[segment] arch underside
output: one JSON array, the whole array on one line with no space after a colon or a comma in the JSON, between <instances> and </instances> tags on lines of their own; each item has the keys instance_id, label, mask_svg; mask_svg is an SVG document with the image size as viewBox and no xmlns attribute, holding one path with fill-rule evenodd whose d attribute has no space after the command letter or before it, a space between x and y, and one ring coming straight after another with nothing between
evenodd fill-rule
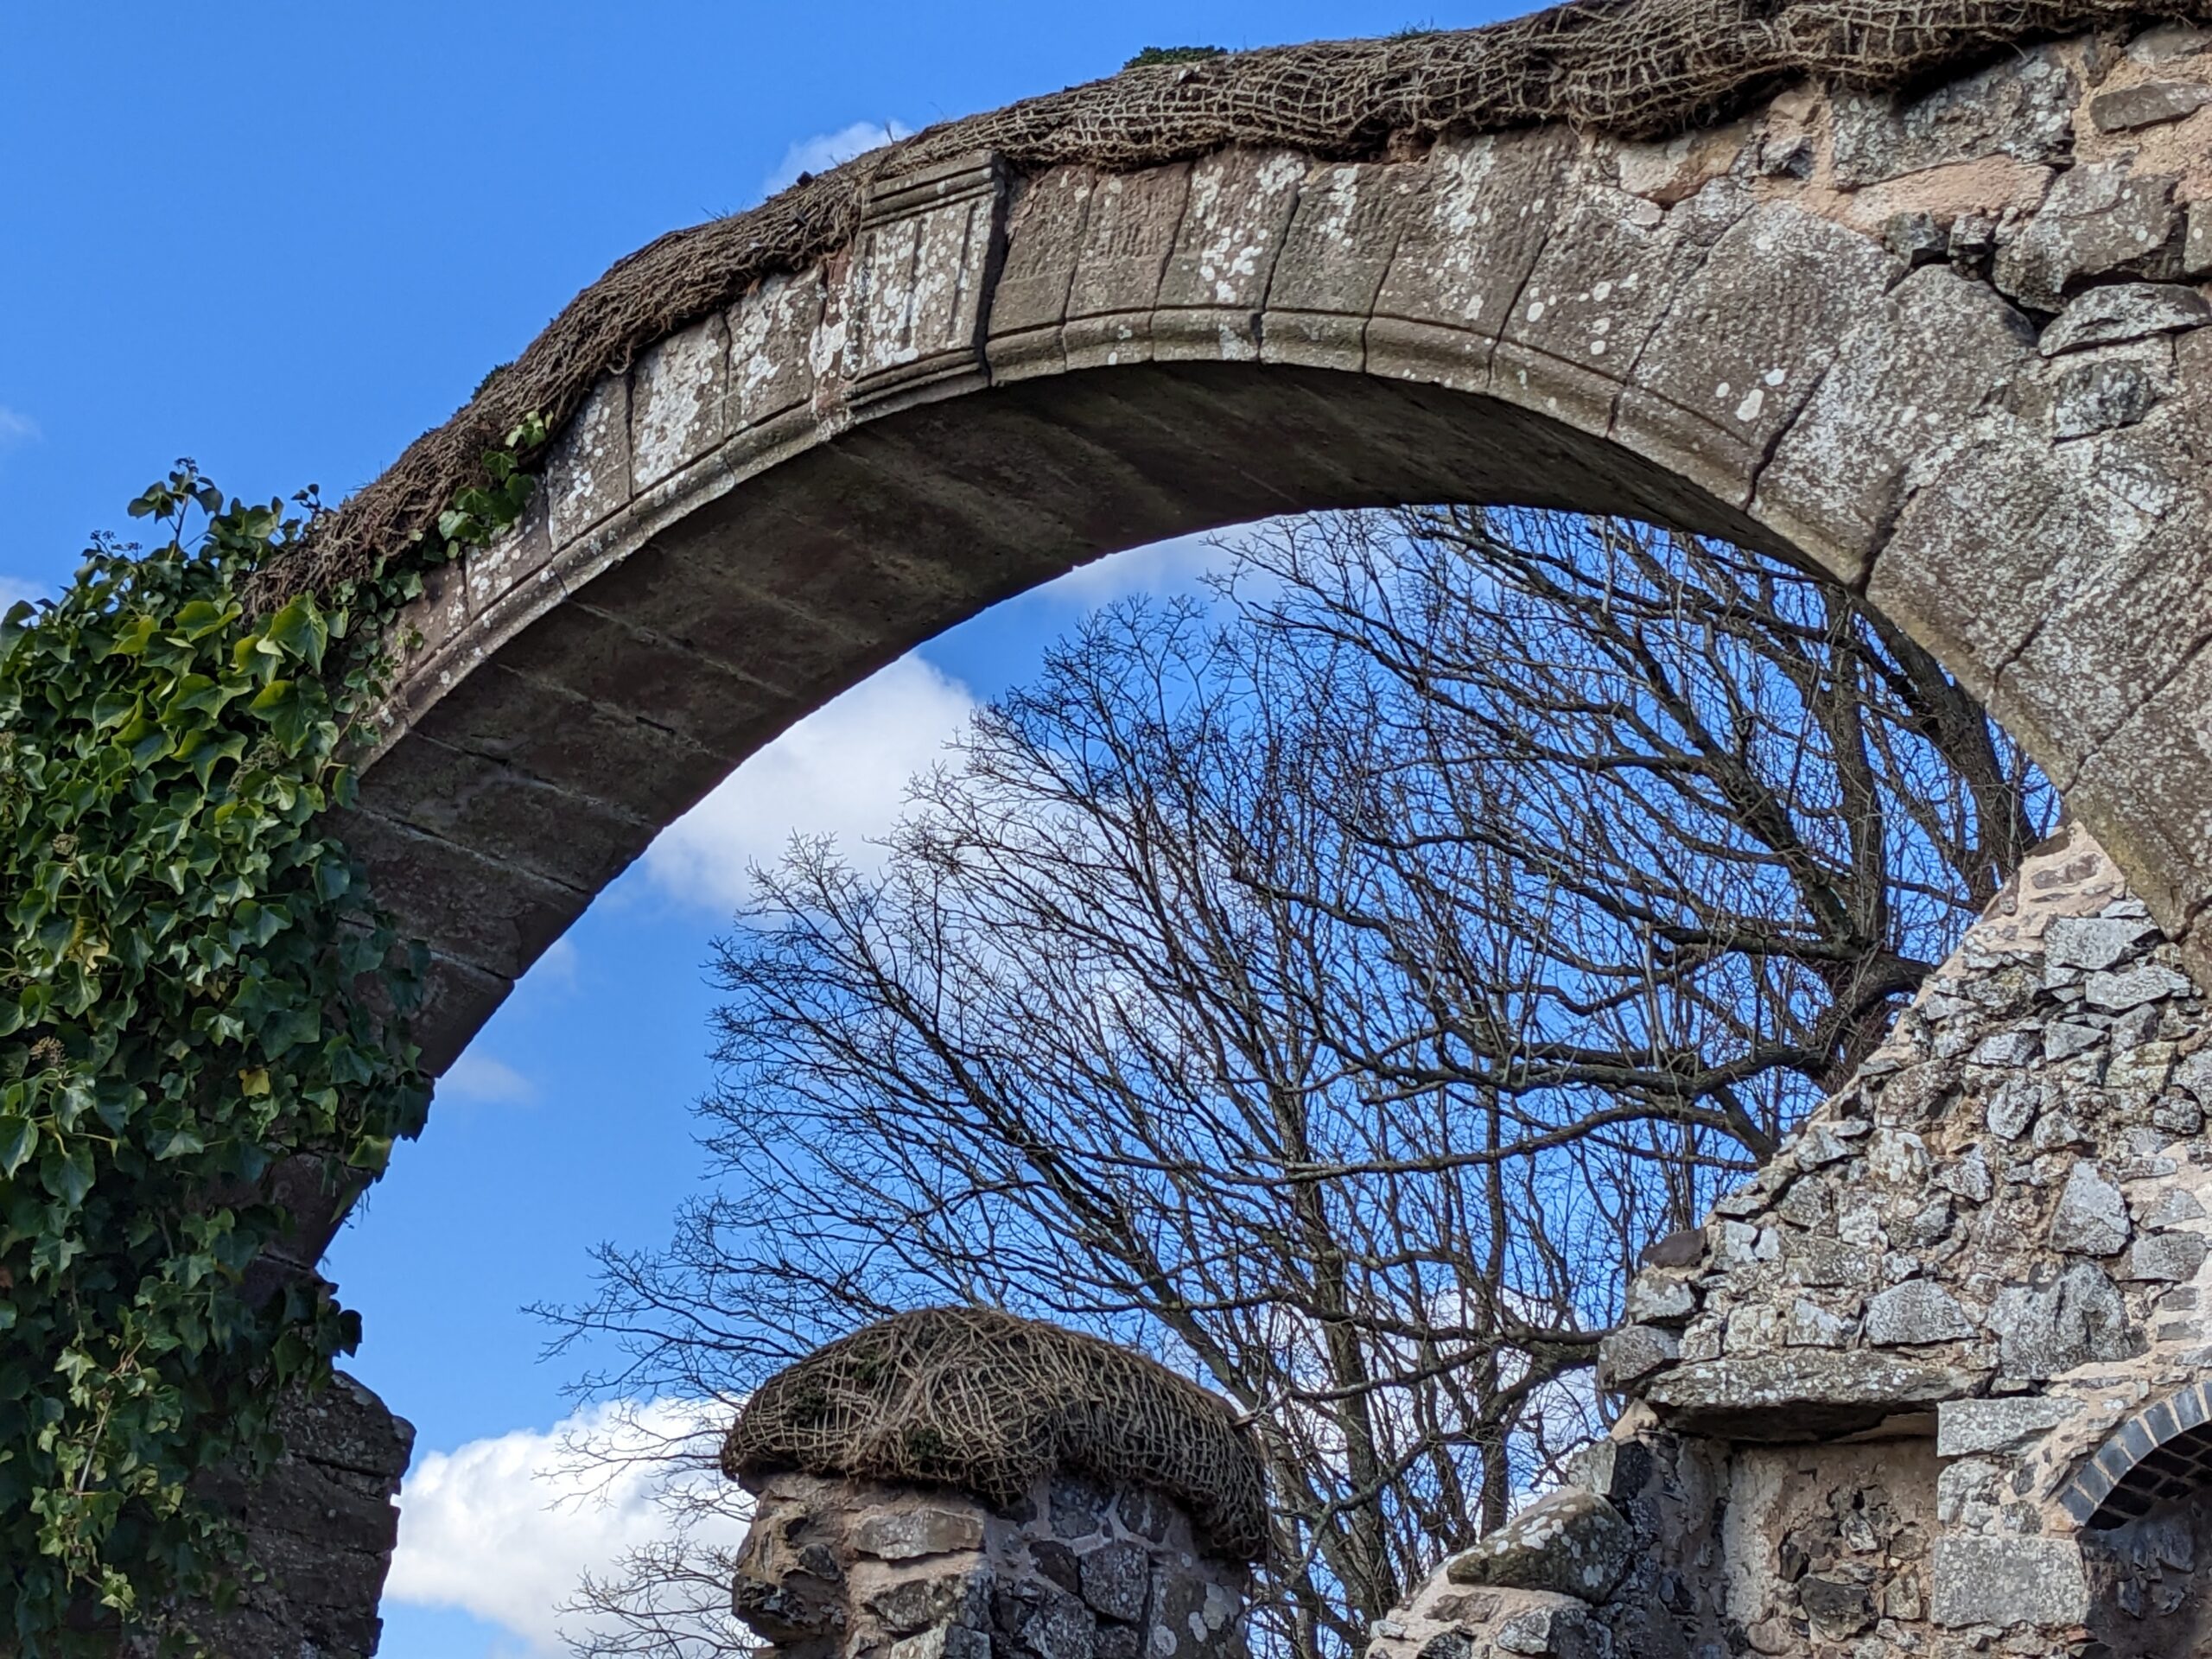
<instances>
[{"instance_id":1,"label":"arch underside","mask_svg":"<svg viewBox=\"0 0 2212 1659\"><path fill-rule=\"evenodd\" d=\"M962 619L1110 550L1272 515L1322 508L1452 500L1621 513L1786 550L1743 515L1640 459L1492 399L1315 370L1180 362L1019 384L958 404L929 404L849 433L688 514L522 630L453 694L435 699L377 765L366 804L342 831L419 934L437 941L443 995L489 1004L671 820L801 715ZM473 1019L448 1038L447 1056L465 1043Z\"/></svg>"}]
</instances>

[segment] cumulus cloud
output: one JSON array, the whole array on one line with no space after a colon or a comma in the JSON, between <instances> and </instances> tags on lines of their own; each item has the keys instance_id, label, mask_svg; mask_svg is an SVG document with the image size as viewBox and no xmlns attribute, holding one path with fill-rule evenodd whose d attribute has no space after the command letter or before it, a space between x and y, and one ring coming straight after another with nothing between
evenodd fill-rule
<instances>
[{"instance_id":1,"label":"cumulus cloud","mask_svg":"<svg viewBox=\"0 0 2212 1659\"><path fill-rule=\"evenodd\" d=\"M896 118L888 120L856 122L836 131L818 134L797 141L788 148L781 162L764 180L764 194L771 195L795 182L802 173L817 174L894 140L909 136L913 129Z\"/></svg>"},{"instance_id":2,"label":"cumulus cloud","mask_svg":"<svg viewBox=\"0 0 2212 1659\"><path fill-rule=\"evenodd\" d=\"M842 855L858 868L878 868L880 850L868 843L890 831L903 808L908 779L937 760L944 744L959 733L977 705L968 688L910 654L815 712L746 762L694 809L660 834L644 856L646 871L656 885L679 897L725 913L752 895L751 868L774 863L796 836L833 836Z\"/></svg>"},{"instance_id":3,"label":"cumulus cloud","mask_svg":"<svg viewBox=\"0 0 2212 1659\"><path fill-rule=\"evenodd\" d=\"M537 1086L524 1075L502 1061L471 1050L463 1053L440 1078L436 1094L441 1103L461 1101L487 1104L528 1104L537 1098Z\"/></svg>"},{"instance_id":4,"label":"cumulus cloud","mask_svg":"<svg viewBox=\"0 0 2212 1659\"><path fill-rule=\"evenodd\" d=\"M1236 531L1228 531L1179 537L1122 550L1080 566L1046 585L1038 591L1057 601L1088 610L1137 593L1157 594L1193 589L1204 576L1227 569L1234 560L1233 543Z\"/></svg>"},{"instance_id":5,"label":"cumulus cloud","mask_svg":"<svg viewBox=\"0 0 2212 1659\"><path fill-rule=\"evenodd\" d=\"M17 443L35 441L41 435L38 424L29 417L4 405L0 405L0 449Z\"/></svg>"},{"instance_id":6,"label":"cumulus cloud","mask_svg":"<svg viewBox=\"0 0 2212 1659\"><path fill-rule=\"evenodd\" d=\"M549 946L530 969L531 973L566 988L574 989L578 983L582 960L580 952L570 936L564 935Z\"/></svg>"},{"instance_id":7,"label":"cumulus cloud","mask_svg":"<svg viewBox=\"0 0 2212 1659\"><path fill-rule=\"evenodd\" d=\"M577 1631L580 1618L563 1612L587 1573L603 1579L628 1552L667 1540L673 1526L667 1498L671 1486L696 1488L690 1513L710 1503L715 1511L689 1535L702 1546L734 1548L742 1537L745 1520L728 1488L709 1467L690 1464L674 1475L660 1453L672 1447L709 1452L729 1408L690 1402L658 1401L588 1407L545 1432L522 1430L418 1457L402 1489L399 1537L385 1593L398 1603L461 1610L518 1637L530 1655L552 1659L569 1652L562 1630ZM579 1443L599 1446L619 1459L585 1466L573 1452Z\"/></svg>"}]
</instances>

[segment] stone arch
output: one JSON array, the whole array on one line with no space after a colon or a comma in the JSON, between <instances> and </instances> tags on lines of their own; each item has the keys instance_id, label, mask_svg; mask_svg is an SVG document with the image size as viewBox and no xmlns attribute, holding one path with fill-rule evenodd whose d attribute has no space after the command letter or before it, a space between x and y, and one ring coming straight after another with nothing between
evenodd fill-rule
<instances>
[{"instance_id":1,"label":"stone arch","mask_svg":"<svg viewBox=\"0 0 2212 1659\"><path fill-rule=\"evenodd\" d=\"M1827 571L1861 590L2020 735L2194 963L2212 871L2212 511L2202 459L2212 435L2212 40L2170 24L2130 37L2134 0L1867 6L1860 0L1568 5L1489 32L1264 54L1149 73L954 125L734 219L654 244L594 286L517 366L558 359L545 408L561 427L530 514L499 543L427 575L383 734L341 829L403 925L433 949L435 995L419 1032L434 1069L454 1058L522 972L661 828L798 716L946 626L1093 556L1167 535L1298 509L1444 499L1623 512L1741 541ZM450 498L458 464L531 407L505 373L348 509L354 551L393 552ZM336 1217L265 1265L308 1270ZM638 310L640 269L663 289Z\"/></svg>"},{"instance_id":2,"label":"stone arch","mask_svg":"<svg viewBox=\"0 0 2212 1659\"><path fill-rule=\"evenodd\" d=\"M431 575L385 740L346 830L404 921L434 946L440 979L426 1046L449 1058L531 962L659 829L782 727L912 645L996 600L1119 546L1281 511L1443 499L1622 512L1741 540L1821 568L1863 589L2020 734L2178 938L2207 895L2209 516L2197 450L2212 403L2212 308L2184 278L2212 258L2189 233L2204 159L2194 120L2105 133L2097 101L2170 84L2087 39L2044 47L1911 102L1796 89L1726 126L1664 143L1635 143L1551 127L1446 138L1401 160L1341 162L1287 148L1238 148L1122 174L1075 162L1026 175L982 152L870 184L849 243L803 269L771 276L599 378L552 450L537 504L507 537Z\"/></svg>"},{"instance_id":3,"label":"stone arch","mask_svg":"<svg viewBox=\"0 0 2212 1659\"><path fill-rule=\"evenodd\" d=\"M2088 1529L2110 1529L2145 1516L2161 1503L2212 1494L2212 1383L2198 1382L2181 1388L2126 1419L2069 1481L2059 1495L2059 1503L2077 1524Z\"/></svg>"}]
</instances>

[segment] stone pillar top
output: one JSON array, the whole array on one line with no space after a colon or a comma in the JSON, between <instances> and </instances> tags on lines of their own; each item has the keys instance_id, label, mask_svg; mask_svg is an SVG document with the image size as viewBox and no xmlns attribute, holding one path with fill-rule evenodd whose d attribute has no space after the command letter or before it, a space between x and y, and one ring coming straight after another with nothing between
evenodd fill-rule
<instances>
[{"instance_id":1,"label":"stone pillar top","mask_svg":"<svg viewBox=\"0 0 2212 1659\"><path fill-rule=\"evenodd\" d=\"M1268 1530L1262 1464L1252 1433L1229 1403L1146 1357L1098 1339L995 1310L942 1306L897 1315L828 1344L762 1383L732 1427L721 1452L724 1472L757 1491L779 1472L957 1491L1005 1510L1020 1504L1042 1479L1058 1474L1090 1477L1113 1486L1152 1488L1189 1516L1197 1546L1207 1554L1246 1563L1265 1554Z\"/></svg>"}]
</instances>

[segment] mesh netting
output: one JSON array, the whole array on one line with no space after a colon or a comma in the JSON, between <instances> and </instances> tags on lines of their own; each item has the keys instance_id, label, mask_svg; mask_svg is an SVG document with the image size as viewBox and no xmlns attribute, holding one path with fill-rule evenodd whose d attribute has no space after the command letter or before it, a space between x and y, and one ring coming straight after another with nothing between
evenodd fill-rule
<instances>
[{"instance_id":1,"label":"mesh netting","mask_svg":"<svg viewBox=\"0 0 2212 1659\"><path fill-rule=\"evenodd\" d=\"M830 1344L769 1379L756 1390L725 1440L721 1466L732 1478L786 1471L957 1487L1005 1508L1020 1502L1040 1476L1057 1470L1087 1474L1109 1484L1152 1486L1180 1504L1208 1551L1233 1560L1256 1560L1266 1549L1267 1522L1262 1465L1252 1438L1224 1402L1147 1358L1090 1337L988 1309L938 1308L898 1315Z\"/></svg>"},{"instance_id":2,"label":"mesh netting","mask_svg":"<svg viewBox=\"0 0 2212 1659\"><path fill-rule=\"evenodd\" d=\"M264 573L255 598L264 606L301 589L365 573L378 556L401 553L476 474L480 454L532 410L557 432L601 374L624 370L642 348L731 303L764 276L803 267L853 238L864 194L874 181L983 149L1024 172L1072 162L1125 170L1195 157L1230 145L1292 146L1330 160L1371 158L1437 136L1559 123L1648 139L1726 118L1790 81L1810 78L1855 87L1895 88L1974 62L2014 43L2161 19L2212 20L2209 0L1580 0L1488 28L1379 41L1313 43L1145 67L932 128L797 185L753 210L666 235L613 266L448 423L425 435L320 528L296 556Z\"/></svg>"}]
</instances>

